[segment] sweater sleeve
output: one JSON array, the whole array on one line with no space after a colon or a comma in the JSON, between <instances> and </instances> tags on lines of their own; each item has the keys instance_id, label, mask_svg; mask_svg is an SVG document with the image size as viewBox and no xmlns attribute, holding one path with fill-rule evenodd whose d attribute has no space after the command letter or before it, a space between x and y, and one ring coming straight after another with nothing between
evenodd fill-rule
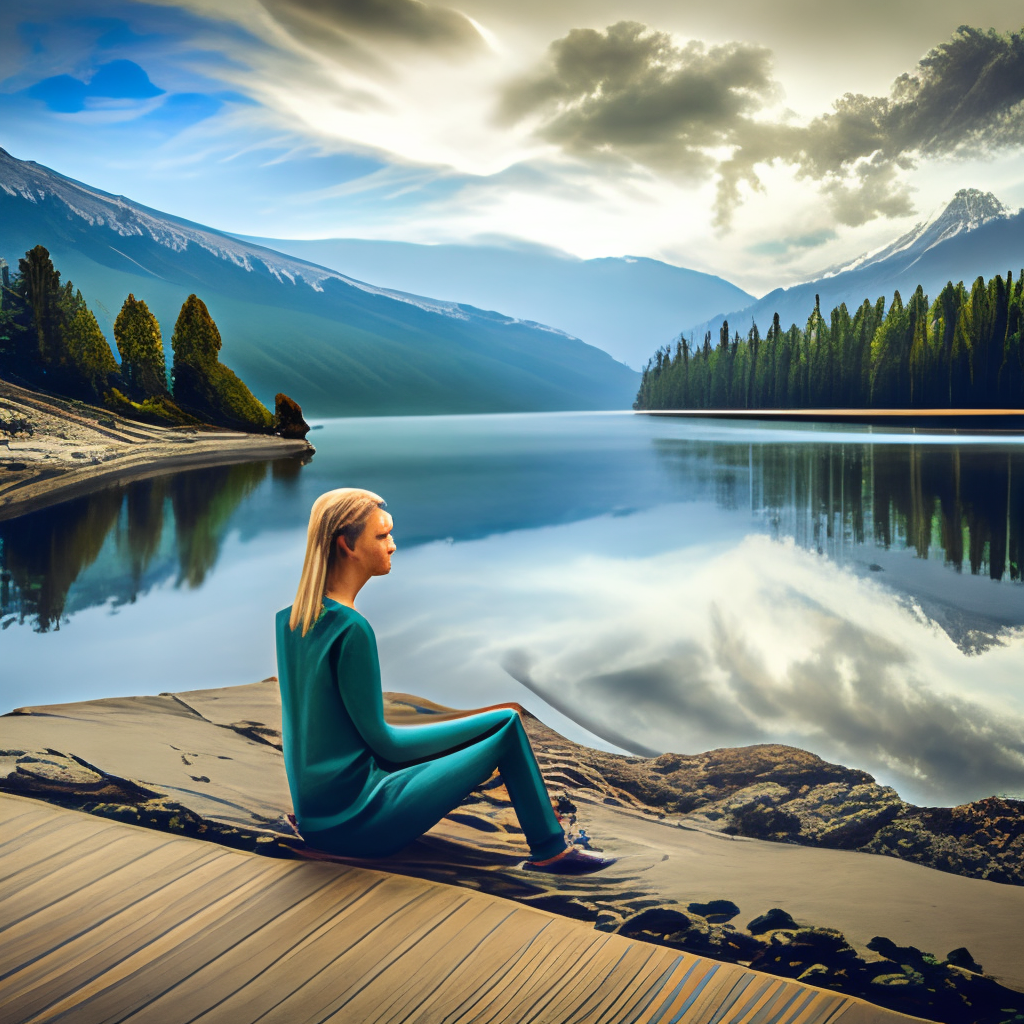
<instances>
[{"instance_id":1,"label":"sweater sleeve","mask_svg":"<svg viewBox=\"0 0 1024 1024\"><path fill-rule=\"evenodd\" d=\"M353 621L343 632L336 650L336 679L344 705L356 728L371 750L385 760L400 763L436 756L480 737L513 718L517 712L506 709L488 711L454 720L411 726L394 726L384 721L383 698L375 639L368 625Z\"/></svg>"}]
</instances>

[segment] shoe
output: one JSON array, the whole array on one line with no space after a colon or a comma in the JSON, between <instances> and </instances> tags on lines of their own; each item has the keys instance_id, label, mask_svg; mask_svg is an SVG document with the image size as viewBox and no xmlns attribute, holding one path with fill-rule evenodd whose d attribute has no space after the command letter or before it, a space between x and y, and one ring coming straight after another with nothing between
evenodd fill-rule
<instances>
[{"instance_id":1,"label":"shoe","mask_svg":"<svg viewBox=\"0 0 1024 1024\"><path fill-rule=\"evenodd\" d=\"M603 869L615 863L617 858L611 857L605 857L595 852L582 850L575 847L570 847L567 853L552 862L542 865L538 865L528 860L522 865L526 870L556 874L575 875L592 873Z\"/></svg>"}]
</instances>

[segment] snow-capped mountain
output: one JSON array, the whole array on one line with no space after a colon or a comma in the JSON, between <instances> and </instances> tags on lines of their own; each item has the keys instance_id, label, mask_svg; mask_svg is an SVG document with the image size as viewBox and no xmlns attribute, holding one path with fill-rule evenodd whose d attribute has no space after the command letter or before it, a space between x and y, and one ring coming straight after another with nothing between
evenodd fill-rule
<instances>
[{"instance_id":1,"label":"snow-capped mountain","mask_svg":"<svg viewBox=\"0 0 1024 1024\"><path fill-rule=\"evenodd\" d=\"M9 195L37 204L49 199L55 200L93 227L104 227L122 238L144 237L170 250L183 253L193 244L249 273L262 267L280 282L304 283L317 292L323 292L323 282L332 278L372 294L378 294L456 319L469 319L468 311L455 302L430 298L366 283L332 270L185 220L144 207L123 196L115 196L58 174L32 161L19 161L0 148L0 188ZM566 332L511 316L506 318L509 323L525 323L569 337Z\"/></svg>"},{"instance_id":2,"label":"snow-capped mountain","mask_svg":"<svg viewBox=\"0 0 1024 1024\"><path fill-rule=\"evenodd\" d=\"M935 246L960 234L974 230L991 221L1010 218L1015 214L992 193L973 189L960 189L949 203L936 209L929 218L895 241L821 275L825 278L856 269L882 263L900 254L911 254L915 260Z\"/></svg>"},{"instance_id":3,"label":"snow-capped mountain","mask_svg":"<svg viewBox=\"0 0 1024 1024\"><path fill-rule=\"evenodd\" d=\"M82 290L109 337L114 317L128 292L146 300L156 314L168 340L182 300L193 291L206 301L224 336L224 359L267 401L280 389L292 395L314 415L449 412L628 407L634 397L639 375L604 352L554 328L451 301L433 299L375 285L107 193L31 162L21 161L0 149L0 254L16 269L19 256L38 243L47 247L63 276Z\"/></svg>"},{"instance_id":4,"label":"snow-capped mountain","mask_svg":"<svg viewBox=\"0 0 1024 1024\"><path fill-rule=\"evenodd\" d=\"M793 323L803 326L814 307L815 295L820 295L821 310L827 317L831 309L845 302L851 313L867 299L873 302L881 295L889 301L897 289L905 300L920 285L931 298L949 281L963 281L969 286L978 276L989 277L1010 272L1016 275L1024 264L1024 211L1011 211L995 195L975 189L962 189L930 218L896 240L853 261L821 272L814 280L785 289L776 289L756 302L685 329L699 341L708 329L716 340L723 319L728 319L731 328L745 335L754 320L763 336L777 311L784 328Z\"/></svg>"}]
</instances>

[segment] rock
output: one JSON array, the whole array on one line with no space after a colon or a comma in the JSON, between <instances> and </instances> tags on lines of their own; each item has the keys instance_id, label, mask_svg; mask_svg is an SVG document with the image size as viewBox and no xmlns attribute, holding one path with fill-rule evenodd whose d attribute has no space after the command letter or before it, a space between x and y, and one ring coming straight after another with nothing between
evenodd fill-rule
<instances>
[{"instance_id":1,"label":"rock","mask_svg":"<svg viewBox=\"0 0 1024 1024\"><path fill-rule=\"evenodd\" d=\"M650 941L674 945L682 941L683 937L692 929L695 923L693 919L680 911L664 906L645 909L626 920L619 928L619 934L631 938L643 938Z\"/></svg>"},{"instance_id":2,"label":"rock","mask_svg":"<svg viewBox=\"0 0 1024 1024\"><path fill-rule=\"evenodd\" d=\"M713 922L722 922L727 921L739 914L739 908L734 902L724 899L718 899L703 903L690 903L686 909Z\"/></svg>"},{"instance_id":3,"label":"rock","mask_svg":"<svg viewBox=\"0 0 1024 1024\"><path fill-rule=\"evenodd\" d=\"M304 439L310 429L309 425L303 418L300 406L293 399L282 393L277 393L275 401L274 431L282 437L289 439Z\"/></svg>"},{"instance_id":4,"label":"rock","mask_svg":"<svg viewBox=\"0 0 1024 1024\"><path fill-rule=\"evenodd\" d=\"M779 908L772 908L768 912L757 917L748 923L747 930L755 936L779 929L797 929L798 925L789 913Z\"/></svg>"},{"instance_id":5,"label":"rock","mask_svg":"<svg viewBox=\"0 0 1024 1024\"><path fill-rule=\"evenodd\" d=\"M821 964L814 964L799 975L797 980L813 985L824 987L830 973L827 967Z\"/></svg>"},{"instance_id":6,"label":"rock","mask_svg":"<svg viewBox=\"0 0 1024 1024\"><path fill-rule=\"evenodd\" d=\"M976 974L984 974L982 966L977 963L966 947L958 947L947 954L946 959L946 963L966 970Z\"/></svg>"},{"instance_id":7,"label":"rock","mask_svg":"<svg viewBox=\"0 0 1024 1024\"><path fill-rule=\"evenodd\" d=\"M892 961L916 969L933 967L938 966L939 962L932 954L926 953L913 946L900 946L890 939L880 936L875 936L866 944L867 948Z\"/></svg>"}]
</instances>

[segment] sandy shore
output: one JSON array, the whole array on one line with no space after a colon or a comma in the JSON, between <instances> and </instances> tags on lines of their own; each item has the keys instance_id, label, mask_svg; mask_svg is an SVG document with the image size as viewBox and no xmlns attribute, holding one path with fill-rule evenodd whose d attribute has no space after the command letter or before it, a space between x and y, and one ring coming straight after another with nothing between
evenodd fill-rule
<instances>
[{"instance_id":1,"label":"sandy shore","mask_svg":"<svg viewBox=\"0 0 1024 1024\"><path fill-rule=\"evenodd\" d=\"M227 464L311 453L314 449L307 441L221 430L159 427L125 419L97 407L31 391L0 380L0 418L7 424L27 424L30 428L11 433L0 430L0 520L9 519L101 488L109 483L157 475L179 468Z\"/></svg>"},{"instance_id":2,"label":"sandy shore","mask_svg":"<svg viewBox=\"0 0 1024 1024\"><path fill-rule=\"evenodd\" d=\"M1024 972L1019 923L1024 917L1024 887L960 876L886 856L745 838L704 829L688 816L661 812L607 785L604 798L592 784L586 752L531 718L526 724L552 794L561 791L576 805L578 819L599 847L620 857L615 867L594 876L571 880L521 870L527 850L500 779L487 784L425 836L395 856L365 866L475 889L591 923L595 928L810 981L926 1017L923 1009L892 990L915 985L912 960L930 952L940 961L951 951L965 946L990 978L1012 989L1024 991ZM303 847L286 825L290 804L280 748L280 711L275 680L247 686L23 709L0 718L0 788L135 823L281 857L292 857ZM409 695L389 694L386 714L398 724L445 711ZM759 933L747 925L775 907L792 915L788 931ZM974 984L975 975L946 966L953 983ZM818 950L801 953L784 943L803 941L818 942ZM878 979L851 990L851 963L862 978ZM889 952L878 953L877 935L891 940Z\"/></svg>"}]
</instances>

